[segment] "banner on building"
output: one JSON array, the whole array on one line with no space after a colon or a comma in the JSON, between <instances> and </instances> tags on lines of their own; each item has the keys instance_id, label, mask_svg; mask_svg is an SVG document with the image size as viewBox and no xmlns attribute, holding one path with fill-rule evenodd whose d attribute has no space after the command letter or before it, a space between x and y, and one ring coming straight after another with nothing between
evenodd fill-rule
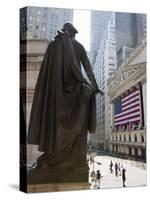
<instances>
[{"instance_id":1,"label":"banner on building","mask_svg":"<svg viewBox=\"0 0 150 200\"><path fill-rule=\"evenodd\" d=\"M139 88L137 88L131 92L129 92L126 96L122 97L120 96L115 99L114 106L114 126L116 127L125 126L129 126L131 124L135 124L140 122L141 120L141 114L140 92Z\"/></svg>"}]
</instances>

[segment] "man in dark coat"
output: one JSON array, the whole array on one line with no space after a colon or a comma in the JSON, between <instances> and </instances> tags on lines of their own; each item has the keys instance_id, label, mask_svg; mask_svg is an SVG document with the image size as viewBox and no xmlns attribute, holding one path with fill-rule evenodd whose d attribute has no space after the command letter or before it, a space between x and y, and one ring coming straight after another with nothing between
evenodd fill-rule
<instances>
[{"instance_id":1,"label":"man in dark coat","mask_svg":"<svg viewBox=\"0 0 150 200\"><path fill-rule=\"evenodd\" d=\"M87 131L94 133L96 128L96 113L95 94L98 93L104 94L99 90L88 58L85 49L79 42L75 40L75 35L77 31L71 23L66 23L61 31L58 31L58 35L56 36L54 41L50 42L44 57L37 81L31 113L28 134L28 143L38 145L40 151L45 153L37 159L37 167L31 171L30 175L27 182L32 183L53 182L88 181L88 167L86 161L86 149ZM81 63L83 66L89 79L90 83L84 78L81 72ZM51 172L48 173L49 168Z\"/></svg>"},{"instance_id":2,"label":"man in dark coat","mask_svg":"<svg viewBox=\"0 0 150 200\"><path fill-rule=\"evenodd\" d=\"M101 177L101 175L100 170L97 170L96 179L97 185L97 189L100 189Z\"/></svg>"},{"instance_id":3,"label":"man in dark coat","mask_svg":"<svg viewBox=\"0 0 150 200\"><path fill-rule=\"evenodd\" d=\"M112 170L113 164L112 160L111 159L110 166L110 172L113 173L113 168Z\"/></svg>"},{"instance_id":4,"label":"man in dark coat","mask_svg":"<svg viewBox=\"0 0 150 200\"><path fill-rule=\"evenodd\" d=\"M122 170L122 177L123 183L123 187L126 187L125 183L126 179L126 175L125 172L126 174L126 169L124 167Z\"/></svg>"},{"instance_id":5,"label":"man in dark coat","mask_svg":"<svg viewBox=\"0 0 150 200\"><path fill-rule=\"evenodd\" d=\"M118 165L116 161L115 166L115 175L118 176Z\"/></svg>"}]
</instances>

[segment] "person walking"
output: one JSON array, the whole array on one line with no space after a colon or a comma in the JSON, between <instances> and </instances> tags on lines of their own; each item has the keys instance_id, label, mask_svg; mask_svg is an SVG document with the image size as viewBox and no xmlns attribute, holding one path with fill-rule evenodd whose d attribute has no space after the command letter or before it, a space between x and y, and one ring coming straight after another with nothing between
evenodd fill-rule
<instances>
[{"instance_id":1,"label":"person walking","mask_svg":"<svg viewBox=\"0 0 150 200\"><path fill-rule=\"evenodd\" d=\"M112 170L113 164L112 159L110 162L110 172L113 173L113 168Z\"/></svg>"},{"instance_id":2,"label":"person walking","mask_svg":"<svg viewBox=\"0 0 150 200\"><path fill-rule=\"evenodd\" d=\"M123 183L123 187L126 187L125 183L126 179L126 169L124 167L122 170L122 177Z\"/></svg>"},{"instance_id":3,"label":"person walking","mask_svg":"<svg viewBox=\"0 0 150 200\"><path fill-rule=\"evenodd\" d=\"M115 175L118 176L118 165L116 161L115 166Z\"/></svg>"},{"instance_id":4,"label":"person walking","mask_svg":"<svg viewBox=\"0 0 150 200\"><path fill-rule=\"evenodd\" d=\"M97 170L96 179L97 190L98 189L100 189L101 179L101 175L100 170Z\"/></svg>"},{"instance_id":5,"label":"person walking","mask_svg":"<svg viewBox=\"0 0 150 200\"><path fill-rule=\"evenodd\" d=\"M119 176L121 176L121 166L119 162L118 164L118 168Z\"/></svg>"}]
</instances>

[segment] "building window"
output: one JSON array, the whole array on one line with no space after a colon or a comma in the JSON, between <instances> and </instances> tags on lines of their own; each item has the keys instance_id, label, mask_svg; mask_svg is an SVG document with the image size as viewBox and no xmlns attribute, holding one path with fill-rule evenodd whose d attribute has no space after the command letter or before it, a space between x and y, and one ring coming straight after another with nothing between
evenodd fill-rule
<instances>
[{"instance_id":1,"label":"building window","mask_svg":"<svg viewBox=\"0 0 150 200\"><path fill-rule=\"evenodd\" d=\"M109 63L110 66L115 66L115 64L113 63ZM115 71L115 69L111 69L109 70Z\"/></svg>"},{"instance_id":2,"label":"building window","mask_svg":"<svg viewBox=\"0 0 150 200\"><path fill-rule=\"evenodd\" d=\"M135 157L138 157L138 149L136 148L134 149L135 153Z\"/></svg>"},{"instance_id":3,"label":"building window","mask_svg":"<svg viewBox=\"0 0 150 200\"><path fill-rule=\"evenodd\" d=\"M131 136L129 134L129 142L131 142Z\"/></svg>"},{"instance_id":4,"label":"building window","mask_svg":"<svg viewBox=\"0 0 150 200\"><path fill-rule=\"evenodd\" d=\"M141 138L141 141L144 142L144 136L142 134Z\"/></svg>"},{"instance_id":5,"label":"building window","mask_svg":"<svg viewBox=\"0 0 150 200\"><path fill-rule=\"evenodd\" d=\"M137 142L137 136L135 134L134 138L134 141Z\"/></svg>"},{"instance_id":6,"label":"building window","mask_svg":"<svg viewBox=\"0 0 150 200\"><path fill-rule=\"evenodd\" d=\"M131 157L132 154L132 150L130 146L129 148L129 154Z\"/></svg>"}]
</instances>

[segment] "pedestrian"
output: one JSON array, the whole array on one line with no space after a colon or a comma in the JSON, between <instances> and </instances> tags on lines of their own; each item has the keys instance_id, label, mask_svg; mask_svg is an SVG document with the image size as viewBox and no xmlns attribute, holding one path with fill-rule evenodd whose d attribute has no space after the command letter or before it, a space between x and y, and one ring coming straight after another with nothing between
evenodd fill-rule
<instances>
[{"instance_id":1,"label":"pedestrian","mask_svg":"<svg viewBox=\"0 0 150 200\"><path fill-rule=\"evenodd\" d=\"M121 166L119 162L118 164L118 168L119 176L121 176Z\"/></svg>"},{"instance_id":2,"label":"pedestrian","mask_svg":"<svg viewBox=\"0 0 150 200\"><path fill-rule=\"evenodd\" d=\"M98 171L97 169L96 180L97 189L100 189L101 178L101 174L99 169Z\"/></svg>"},{"instance_id":3,"label":"pedestrian","mask_svg":"<svg viewBox=\"0 0 150 200\"><path fill-rule=\"evenodd\" d=\"M110 172L113 173L113 168L112 170L113 164L112 159L110 162Z\"/></svg>"},{"instance_id":4,"label":"pedestrian","mask_svg":"<svg viewBox=\"0 0 150 200\"><path fill-rule=\"evenodd\" d=\"M126 169L124 167L122 170L122 177L123 183L123 187L126 187L125 183L126 179Z\"/></svg>"},{"instance_id":5,"label":"pedestrian","mask_svg":"<svg viewBox=\"0 0 150 200\"><path fill-rule=\"evenodd\" d=\"M97 181L96 182L97 178L96 180L96 174L94 170L93 170L90 175L91 179L91 183L92 183L94 189L98 188L97 187L97 183L96 185Z\"/></svg>"},{"instance_id":6,"label":"pedestrian","mask_svg":"<svg viewBox=\"0 0 150 200\"><path fill-rule=\"evenodd\" d=\"M118 176L118 165L116 161L115 166L115 175Z\"/></svg>"}]
</instances>

